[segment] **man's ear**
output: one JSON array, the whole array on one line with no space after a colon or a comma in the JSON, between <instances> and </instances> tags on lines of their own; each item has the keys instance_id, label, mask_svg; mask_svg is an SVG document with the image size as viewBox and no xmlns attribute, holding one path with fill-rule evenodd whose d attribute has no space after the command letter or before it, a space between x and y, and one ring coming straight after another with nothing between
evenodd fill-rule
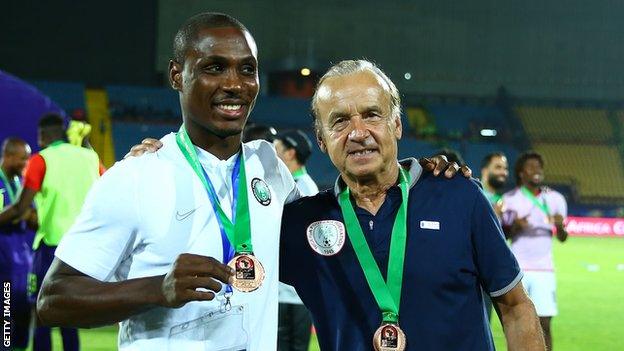
<instances>
[{"instance_id":1,"label":"man's ear","mask_svg":"<svg viewBox=\"0 0 624 351\"><path fill-rule=\"evenodd\" d=\"M316 140L318 145L320 149L323 153L327 153L327 149L325 144L320 133L322 132L320 132L317 127L315 131L316 136Z\"/></svg>"},{"instance_id":2,"label":"man's ear","mask_svg":"<svg viewBox=\"0 0 624 351\"><path fill-rule=\"evenodd\" d=\"M182 89L182 72L183 68L182 64L179 63L173 60L169 60L169 81L171 86L174 90L181 91Z\"/></svg>"},{"instance_id":3,"label":"man's ear","mask_svg":"<svg viewBox=\"0 0 624 351\"><path fill-rule=\"evenodd\" d=\"M397 140L400 140L402 136L402 123L400 113L395 119L395 133L394 133Z\"/></svg>"},{"instance_id":4,"label":"man's ear","mask_svg":"<svg viewBox=\"0 0 624 351\"><path fill-rule=\"evenodd\" d=\"M296 151L294 148L290 148L284 152L285 159L289 160L295 160L296 158Z\"/></svg>"}]
</instances>

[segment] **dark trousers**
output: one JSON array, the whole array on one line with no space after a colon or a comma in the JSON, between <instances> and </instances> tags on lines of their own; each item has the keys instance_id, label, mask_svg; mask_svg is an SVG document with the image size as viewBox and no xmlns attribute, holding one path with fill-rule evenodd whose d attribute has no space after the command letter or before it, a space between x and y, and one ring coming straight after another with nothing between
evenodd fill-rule
<instances>
[{"instance_id":1,"label":"dark trousers","mask_svg":"<svg viewBox=\"0 0 624 351\"><path fill-rule=\"evenodd\" d=\"M312 324L309 312L304 305L281 303L279 305L278 343L278 351L307 351L309 347L311 327Z\"/></svg>"},{"instance_id":2,"label":"dark trousers","mask_svg":"<svg viewBox=\"0 0 624 351\"><path fill-rule=\"evenodd\" d=\"M3 291L10 291L9 299L4 300L10 303L3 308L10 308L8 318L4 319L11 323L5 327L10 333L10 340L2 340L5 342L0 343L0 350L26 349L28 345L31 314L31 309L28 297L27 286L27 278L28 272L32 263L31 251L26 241L27 234L18 230L11 232L9 229L15 226L8 226L0 230L0 278Z\"/></svg>"},{"instance_id":3,"label":"dark trousers","mask_svg":"<svg viewBox=\"0 0 624 351\"><path fill-rule=\"evenodd\" d=\"M55 256L56 246L48 246L42 242L34 253L32 271L29 277L29 290L31 302L36 306L37 296L41 288L42 282ZM51 338L51 328L37 325L33 334L33 351L48 351L52 349ZM75 351L80 349L78 329L72 328L61 328L61 333L63 344L64 351Z\"/></svg>"}]
</instances>

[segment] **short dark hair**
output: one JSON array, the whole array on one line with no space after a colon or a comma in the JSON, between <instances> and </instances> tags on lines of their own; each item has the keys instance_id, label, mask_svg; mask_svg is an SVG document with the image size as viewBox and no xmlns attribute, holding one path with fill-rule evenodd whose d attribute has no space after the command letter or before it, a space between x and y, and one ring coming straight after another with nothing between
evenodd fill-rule
<instances>
[{"instance_id":1,"label":"short dark hair","mask_svg":"<svg viewBox=\"0 0 624 351\"><path fill-rule=\"evenodd\" d=\"M544 167L544 160L541 154L535 151L531 150L525 152L520 155L516 161L515 165L515 169L516 185L520 185L521 183L520 173L522 172L525 165L527 161L533 159L538 160L541 167Z\"/></svg>"},{"instance_id":2,"label":"short dark hair","mask_svg":"<svg viewBox=\"0 0 624 351\"><path fill-rule=\"evenodd\" d=\"M290 130L292 131L283 132L277 135L275 139L281 140L281 141L286 149L295 149L295 158L299 164L304 165L310 156L312 151L312 144L310 138L301 130Z\"/></svg>"},{"instance_id":3,"label":"short dark hair","mask_svg":"<svg viewBox=\"0 0 624 351\"><path fill-rule=\"evenodd\" d=\"M245 26L239 21L233 17L226 14L213 12L205 12L190 17L179 29L174 37L173 46L173 58L176 63L184 64L186 54L193 41L197 39L197 34L201 29L210 28L216 28L233 27L245 32L249 32Z\"/></svg>"},{"instance_id":4,"label":"short dark hair","mask_svg":"<svg viewBox=\"0 0 624 351\"><path fill-rule=\"evenodd\" d=\"M498 151L487 154L485 157L484 157L481 163L481 169L483 169L489 166L492 161L493 158L496 157L506 157L506 156L503 152L499 151Z\"/></svg>"},{"instance_id":5,"label":"short dark hair","mask_svg":"<svg viewBox=\"0 0 624 351\"><path fill-rule=\"evenodd\" d=\"M247 142L255 140L264 140L272 142L274 138L277 133L273 127L265 125L257 124L250 122L245 127L243 131L243 142Z\"/></svg>"},{"instance_id":6,"label":"short dark hair","mask_svg":"<svg viewBox=\"0 0 624 351\"><path fill-rule=\"evenodd\" d=\"M65 122L64 118L60 115L56 113L48 113L43 115L39 121L38 126L41 134L46 138L51 140L60 139L64 139L65 135Z\"/></svg>"},{"instance_id":7,"label":"short dark hair","mask_svg":"<svg viewBox=\"0 0 624 351\"><path fill-rule=\"evenodd\" d=\"M40 128L57 127L64 128L64 122L65 124L64 118L60 115L56 113L45 113L40 119L38 123L38 127Z\"/></svg>"}]
</instances>

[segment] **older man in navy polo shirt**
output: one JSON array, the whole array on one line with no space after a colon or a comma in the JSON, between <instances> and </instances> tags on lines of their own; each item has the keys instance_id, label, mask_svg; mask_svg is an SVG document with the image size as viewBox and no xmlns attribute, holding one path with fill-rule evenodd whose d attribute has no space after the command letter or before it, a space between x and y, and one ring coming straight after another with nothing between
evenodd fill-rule
<instances>
[{"instance_id":1,"label":"older man in navy polo shirt","mask_svg":"<svg viewBox=\"0 0 624 351\"><path fill-rule=\"evenodd\" d=\"M313 316L322 350L495 350L483 305L482 290L491 296L504 328L509 350L545 350L544 342L534 307L520 284L522 273L516 260L506 244L497 218L476 182L460 177L441 179L423 171L416 159L397 160L397 140L401 137L400 100L396 87L384 73L368 61L342 61L331 68L320 81L312 103L319 146L330 157L340 174L333 189L286 205L282 222L281 259L281 281L294 286Z\"/></svg>"}]
</instances>

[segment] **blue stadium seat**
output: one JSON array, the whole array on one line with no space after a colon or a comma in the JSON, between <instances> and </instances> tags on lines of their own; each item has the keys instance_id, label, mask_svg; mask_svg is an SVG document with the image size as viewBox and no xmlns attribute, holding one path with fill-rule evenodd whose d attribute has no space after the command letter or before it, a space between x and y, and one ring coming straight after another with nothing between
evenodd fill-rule
<instances>
[{"instance_id":1,"label":"blue stadium seat","mask_svg":"<svg viewBox=\"0 0 624 351\"><path fill-rule=\"evenodd\" d=\"M418 158L431 156L439 149L430 142L422 141L404 136L398 143L398 148L399 159L414 157Z\"/></svg>"},{"instance_id":2,"label":"blue stadium seat","mask_svg":"<svg viewBox=\"0 0 624 351\"><path fill-rule=\"evenodd\" d=\"M68 113L70 113L74 110L79 109L85 110L85 85L81 83L65 82L35 81L30 81L33 85Z\"/></svg>"},{"instance_id":3,"label":"blue stadium seat","mask_svg":"<svg viewBox=\"0 0 624 351\"><path fill-rule=\"evenodd\" d=\"M147 120L165 119L180 120L180 115L179 98L177 92L169 88L159 87L145 87L117 85L110 85L106 87L111 108L111 113L114 120L122 111L117 110L132 109Z\"/></svg>"},{"instance_id":4,"label":"blue stadium seat","mask_svg":"<svg viewBox=\"0 0 624 351\"><path fill-rule=\"evenodd\" d=\"M433 116L437 127L438 132L442 135L448 135L456 133L466 134L469 130L471 120L480 125L487 125L492 127L501 126L504 115L496 106L479 106L452 104L433 104L426 107L429 114Z\"/></svg>"},{"instance_id":5,"label":"blue stadium seat","mask_svg":"<svg viewBox=\"0 0 624 351\"><path fill-rule=\"evenodd\" d=\"M310 114L310 101L307 99L276 97L270 97L262 96L257 99L256 105L250 117L251 121L261 124L267 124L276 127L277 129L288 128L311 129L313 123Z\"/></svg>"},{"instance_id":6,"label":"blue stadium seat","mask_svg":"<svg viewBox=\"0 0 624 351\"><path fill-rule=\"evenodd\" d=\"M159 139L166 134L177 131L180 126L173 124L150 124L126 122L113 122L112 126L115 154L115 158L120 161L133 145L140 143L145 137L150 137Z\"/></svg>"}]
</instances>

